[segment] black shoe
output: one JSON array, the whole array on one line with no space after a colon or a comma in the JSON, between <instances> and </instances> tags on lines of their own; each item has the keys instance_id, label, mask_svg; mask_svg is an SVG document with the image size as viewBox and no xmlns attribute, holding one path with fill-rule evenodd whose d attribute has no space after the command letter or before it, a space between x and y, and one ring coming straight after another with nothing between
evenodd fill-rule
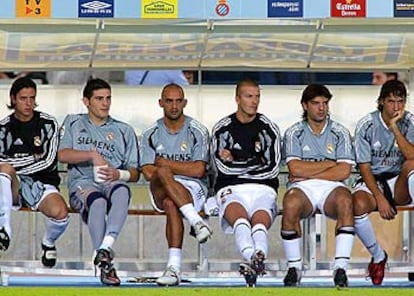
<instances>
[{"instance_id":1,"label":"black shoe","mask_svg":"<svg viewBox=\"0 0 414 296\"><path fill-rule=\"evenodd\" d=\"M341 268L339 268L334 271L334 281L335 287L341 288L343 287L347 287L348 285L348 279L345 270Z\"/></svg>"},{"instance_id":2,"label":"black shoe","mask_svg":"<svg viewBox=\"0 0 414 296\"><path fill-rule=\"evenodd\" d=\"M94 259L94 265L97 266L100 270L100 279L103 284L116 286L120 285L120 280L118 276L117 275L116 270L112 263L113 257L114 259L114 254L112 250L110 248L109 250L105 249L99 249Z\"/></svg>"},{"instance_id":3,"label":"black shoe","mask_svg":"<svg viewBox=\"0 0 414 296\"><path fill-rule=\"evenodd\" d=\"M261 275L262 277L265 273L266 275L265 266L265 262L264 264L265 256L262 250L257 250L254 254L251 260L251 267L256 271L257 275Z\"/></svg>"},{"instance_id":4,"label":"black shoe","mask_svg":"<svg viewBox=\"0 0 414 296\"><path fill-rule=\"evenodd\" d=\"M249 287L255 287L256 285L257 278L257 274L253 267L246 263L241 263L239 269L240 274L245 277L246 285Z\"/></svg>"},{"instance_id":5,"label":"black shoe","mask_svg":"<svg viewBox=\"0 0 414 296\"><path fill-rule=\"evenodd\" d=\"M115 267L111 264L110 265L106 265L105 267L100 268L101 273L100 275L100 279L103 284L113 286L119 286L121 282L120 278L117 275Z\"/></svg>"},{"instance_id":6,"label":"black shoe","mask_svg":"<svg viewBox=\"0 0 414 296\"><path fill-rule=\"evenodd\" d=\"M49 247L43 244L41 245L42 251L41 261L44 267L52 268L53 267L56 265L57 255L56 247L55 246Z\"/></svg>"},{"instance_id":7,"label":"black shoe","mask_svg":"<svg viewBox=\"0 0 414 296\"><path fill-rule=\"evenodd\" d=\"M111 265L114 255L112 250L101 249L100 248L97 252L93 262L97 267L102 268L108 265Z\"/></svg>"},{"instance_id":8,"label":"black shoe","mask_svg":"<svg viewBox=\"0 0 414 296\"><path fill-rule=\"evenodd\" d=\"M7 251L9 247L10 243L10 237L5 228L4 227L0 227L0 250L3 251Z\"/></svg>"},{"instance_id":9,"label":"black shoe","mask_svg":"<svg viewBox=\"0 0 414 296\"><path fill-rule=\"evenodd\" d=\"M299 271L294 267L290 267L283 281L284 282L284 286L297 286L300 284L301 276L301 272Z\"/></svg>"}]
</instances>

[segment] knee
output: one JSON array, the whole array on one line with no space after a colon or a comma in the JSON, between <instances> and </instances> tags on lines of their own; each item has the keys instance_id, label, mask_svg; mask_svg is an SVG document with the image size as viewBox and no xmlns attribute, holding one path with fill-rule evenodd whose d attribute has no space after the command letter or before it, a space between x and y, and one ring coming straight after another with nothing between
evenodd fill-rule
<instances>
[{"instance_id":1,"label":"knee","mask_svg":"<svg viewBox=\"0 0 414 296\"><path fill-rule=\"evenodd\" d=\"M63 200L57 204L53 206L50 212L50 218L52 218L56 220L62 220L67 218L68 216L68 209L65 202Z\"/></svg>"},{"instance_id":2,"label":"knee","mask_svg":"<svg viewBox=\"0 0 414 296\"><path fill-rule=\"evenodd\" d=\"M338 191L337 207L341 210L353 210L353 201L352 196L348 190L349 189L343 188L342 188Z\"/></svg>"},{"instance_id":3,"label":"knee","mask_svg":"<svg viewBox=\"0 0 414 296\"><path fill-rule=\"evenodd\" d=\"M178 209L175 203L169 198L165 198L163 201L163 207L164 211L169 213L174 211L178 211Z\"/></svg>"},{"instance_id":4,"label":"knee","mask_svg":"<svg viewBox=\"0 0 414 296\"><path fill-rule=\"evenodd\" d=\"M358 192L354 194L352 199L353 215L355 216L359 216L364 214L368 212L367 207L367 203L368 199L366 198L364 194L362 194L359 192Z\"/></svg>"}]
</instances>

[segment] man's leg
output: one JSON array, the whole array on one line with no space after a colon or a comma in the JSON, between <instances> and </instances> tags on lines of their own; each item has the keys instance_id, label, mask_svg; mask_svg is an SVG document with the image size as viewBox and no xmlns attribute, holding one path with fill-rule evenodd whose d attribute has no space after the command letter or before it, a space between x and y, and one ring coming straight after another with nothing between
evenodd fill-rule
<instances>
[{"instance_id":1,"label":"man's leg","mask_svg":"<svg viewBox=\"0 0 414 296\"><path fill-rule=\"evenodd\" d=\"M130 199L130 193L129 188L125 185L118 185L112 189L112 194L110 200L111 205L108 214L105 236L101 242L101 246L98 248L102 248L106 249L111 248L118 236L127 218L128 214L128 210Z\"/></svg>"},{"instance_id":2,"label":"man's leg","mask_svg":"<svg viewBox=\"0 0 414 296\"><path fill-rule=\"evenodd\" d=\"M163 275L156 280L157 283L162 286L172 286L179 285L181 278L181 271L182 249L184 227L181 213L174 202L170 198L165 198L163 204L163 208L165 212L166 216L166 236L168 244L168 258L167 267Z\"/></svg>"},{"instance_id":3,"label":"man's leg","mask_svg":"<svg viewBox=\"0 0 414 296\"><path fill-rule=\"evenodd\" d=\"M150 188L157 206L161 209L163 209L163 203L165 198L168 198L173 201L176 206L194 229L196 234L196 238L200 243L204 243L211 236L212 232L210 228L202 219L194 208L192 196L188 189L184 187L181 183L176 181L170 168L164 167L160 167L155 172L151 181Z\"/></svg>"},{"instance_id":4,"label":"man's leg","mask_svg":"<svg viewBox=\"0 0 414 296\"><path fill-rule=\"evenodd\" d=\"M65 202L60 194L56 192L52 192L45 197L38 206L38 210L44 214L47 218L46 225L46 230L42 240L42 248L43 252L41 260L44 266L49 267L53 267L56 263L56 257L57 257L55 244L57 239L61 236L66 229L68 225L69 221L67 206Z\"/></svg>"},{"instance_id":5,"label":"man's leg","mask_svg":"<svg viewBox=\"0 0 414 296\"><path fill-rule=\"evenodd\" d=\"M251 220L253 225L252 230L252 237L255 247L254 255L252 257L252 264L259 275L265 274L265 266L264 262L267 257L268 253L268 230L271 225L272 219L267 212L263 210L258 210L260 211L255 212Z\"/></svg>"},{"instance_id":6,"label":"man's leg","mask_svg":"<svg viewBox=\"0 0 414 296\"><path fill-rule=\"evenodd\" d=\"M302 267L303 265L300 247L302 233L301 232L300 221L302 217L308 217L313 212L313 206L301 189L293 188L286 193L283 200L283 210L281 231L282 243L286 258L288 261L288 271L284 279L284 286L295 286L300 283Z\"/></svg>"},{"instance_id":7,"label":"man's leg","mask_svg":"<svg viewBox=\"0 0 414 296\"><path fill-rule=\"evenodd\" d=\"M18 197L19 183L16 177L16 173L14 168L8 164L0 164L0 250L6 251L9 247L11 239L12 231L10 222L11 216L11 211L14 197L17 201Z\"/></svg>"},{"instance_id":8,"label":"man's leg","mask_svg":"<svg viewBox=\"0 0 414 296\"><path fill-rule=\"evenodd\" d=\"M371 223L369 219L368 214L376 209L376 202L374 197L370 194L361 190L353 193L353 204L354 212L355 232L372 257L368 268L368 272L374 285L381 285L384 275L385 265L387 261L387 255L383 248L379 244L377 240Z\"/></svg>"},{"instance_id":9,"label":"man's leg","mask_svg":"<svg viewBox=\"0 0 414 296\"><path fill-rule=\"evenodd\" d=\"M396 181L394 188L394 195L395 201L397 205L405 205L411 203L414 199L414 161L410 160L411 161L405 161L402 167L401 172Z\"/></svg>"},{"instance_id":10,"label":"man's leg","mask_svg":"<svg viewBox=\"0 0 414 296\"><path fill-rule=\"evenodd\" d=\"M336 233L336 249L334 269L334 282L337 287L346 287L348 284L348 279L346 275L347 264L348 264L352 250L355 233L354 224L353 212L352 197L348 189L341 187L336 187L329 195L324 204L324 211L326 215L337 220L335 235Z\"/></svg>"}]
</instances>

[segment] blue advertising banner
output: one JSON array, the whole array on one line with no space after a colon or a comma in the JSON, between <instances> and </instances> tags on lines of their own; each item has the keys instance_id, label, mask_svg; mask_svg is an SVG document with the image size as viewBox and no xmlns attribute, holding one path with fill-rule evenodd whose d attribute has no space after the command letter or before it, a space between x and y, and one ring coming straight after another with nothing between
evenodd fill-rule
<instances>
[{"instance_id":1,"label":"blue advertising banner","mask_svg":"<svg viewBox=\"0 0 414 296\"><path fill-rule=\"evenodd\" d=\"M78 17L104 18L110 18L114 16L114 0L104 0L96 1L98 0L93 1L89 0L79 0L78 15Z\"/></svg>"},{"instance_id":2,"label":"blue advertising banner","mask_svg":"<svg viewBox=\"0 0 414 296\"><path fill-rule=\"evenodd\" d=\"M288 0L268 0L268 17L303 17L303 0L294 0L296 1Z\"/></svg>"},{"instance_id":3,"label":"blue advertising banner","mask_svg":"<svg viewBox=\"0 0 414 296\"><path fill-rule=\"evenodd\" d=\"M414 0L394 0L394 17L414 17Z\"/></svg>"}]
</instances>

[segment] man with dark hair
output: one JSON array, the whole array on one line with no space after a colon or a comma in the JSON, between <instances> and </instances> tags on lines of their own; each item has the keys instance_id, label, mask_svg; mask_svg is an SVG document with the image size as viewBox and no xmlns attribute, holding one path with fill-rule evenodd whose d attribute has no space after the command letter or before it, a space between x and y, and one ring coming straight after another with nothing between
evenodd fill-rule
<instances>
[{"instance_id":1,"label":"man with dark hair","mask_svg":"<svg viewBox=\"0 0 414 296\"><path fill-rule=\"evenodd\" d=\"M167 219L166 226L166 236L168 244L168 260L167 267L163 275L156 280L157 284L163 286L170 286L179 285L181 280L181 267L183 234L184 229L183 216L193 228L196 239L201 243L206 242L212 234L210 227L203 221L198 212L202 210L207 194L207 172L206 167L209 161L209 153L208 144L209 138L207 128L191 117L184 115L183 111L187 103L182 87L173 83L164 86L158 103L165 115L143 132L140 143L140 163L142 172L145 178L150 184L151 203L156 211L166 214Z\"/></svg>"},{"instance_id":2,"label":"man with dark hair","mask_svg":"<svg viewBox=\"0 0 414 296\"><path fill-rule=\"evenodd\" d=\"M236 245L244 261L240 266L240 273L245 277L248 287L256 284L257 276L265 274L265 260L268 254L268 230L271 226L277 213L277 198L279 166L281 157L281 139L279 127L264 115L257 112L260 101L260 88L256 81L245 79L238 82L235 97L237 105L237 111L222 119L213 127L211 151L215 169L215 188L220 219L223 231L229 234L234 234Z\"/></svg>"},{"instance_id":3,"label":"man with dark hair","mask_svg":"<svg viewBox=\"0 0 414 296\"><path fill-rule=\"evenodd\" d=\"M283 210L281 234L284 249L288 262L288 271L284 279L285 286L297 286L300 282L303 262L300 250L301 231L300 224L300 219L311 217L318 211L329 218L337 220L335 231L336 239L336 249L334 269L334 284L338 287L346 287L348 283L346 268L350 258L354 237L354 230L353 211L351 194L344 182L350 175L354 157L350 134L344 126L332 120L329 115L329 101L333 97L325 86L317 84L311 84L303 90L301 102L303 110L303 120L292 125L285 133L283 142L285 159L289 172L287 188L283 201Z\"/></svg>"},{"instance_id":4,"label":"man with dark hair","mask_svg":"<svg viewBox=\"0 0 414 296\"><path fill-rule=\"evenodd\" d=\"M375 71L372 75L372 84L381 86L382 85L387 81L392 80L397 80L398 78L398 72L386 72Z\"/></svg>"},{"instance_id":5,"label":"man with dark hair","mask_svg":"<svg viewBox=\"0 0 414 296\"><path fill-rule=\"evenodd\" d=\"M356 159L360 172L360 176L356 181L353 190L355 225L356 233L371 255L372 259L368 267L368 275L374 285L379 285L383 282L385 266L387 261L387 254L378 243L368 216L373 211L377 210L383 219L390 220L397 214L396 205L405 205L411 203L414 195L414 115L405 109L407 94L404 84L396 79L383 83L377 103L377 110L366 115L357 124L355 134L355 143Z\"/></svg>"},{"instance_id":6,"label":"man with dark hair","mask_svg":"<svg viewBox=\"0 0 414 296\"><path fill-rule=\"evenodd\" d=\"M37 88L35 83L29 77L22 77L13 82L10 92L10 104L8 108L15 111L0 122L0 250L7 250L9 246L11 237L10 212L13 204L26 206L47 216L46 231L41 244L42 252L41 261L46 268L55 266L57 256L55 242L60 237L67 227L69 220L67 205L58 190L60 181L57 166L58 132L58 123L54 117L43 112L35 111Z\"/></svg>"},{"instance_id":7,"label":"man with dark hair","mask_svg":"<svg viewBox=\"0 0 414 296\"><path fill-rule=\"evenodd\" d=\"M112 118L109 114L112 99L110 85L102 79L90 79L83 90L83 102L88 110L87 114L68 115L65 119L61 131L61 141L58 154L59 161L68 164L68 184L71 206L82 214L83 220L88 226L93 246L96 253L94 260L94 265L100 268L101 273L100 277L103 284L110 285L119 285L120 281L112 262L114 256L112 248L127 218L131 192L126 182L135 182L139 179L138 162L138 144L134 130L130 125Z\"/></svg>"}]
</instances>

